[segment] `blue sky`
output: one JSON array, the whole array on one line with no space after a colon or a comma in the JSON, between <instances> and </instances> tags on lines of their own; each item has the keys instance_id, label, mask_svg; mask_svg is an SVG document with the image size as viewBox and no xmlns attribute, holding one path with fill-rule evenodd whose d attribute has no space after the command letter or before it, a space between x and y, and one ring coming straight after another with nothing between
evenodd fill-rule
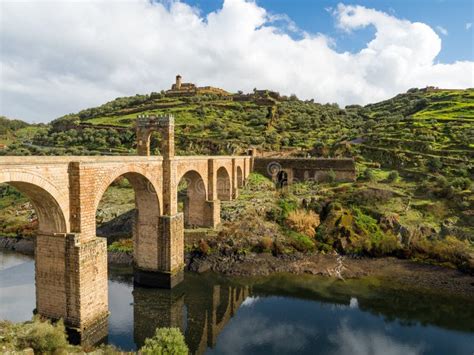
<instances>
[{"instance_id":1,"label":"blue sky","mask_svg":"<svg viewBox=\"0 0 474 355\"><path fill-rule=\"evenodd\" d=\"M340 3L347 5L360 5L382 11L399 18L406 19L412 22L423 22L436 30L443 40L442 49L437 59L444 63L450 63L459 60L474 60L474 25L466 29L468 23L474 24L474 0L359 0L355 1L329 0L257 0L256 3L270 12L277 14L286 14L299 28L310 33L323 33L332 37L336 42L336 48L340 51L349 51L354 52L364 48L366 44L375 34L375 29L371 27L357 30L349 34L335 28L334 17L326 10L333 9ZM185 0L185 2L200 9L203 14L218 10L222 5L222 0ZM448 31L445 36L437 27L440 26Z\"/></svg>"}]
</instances>

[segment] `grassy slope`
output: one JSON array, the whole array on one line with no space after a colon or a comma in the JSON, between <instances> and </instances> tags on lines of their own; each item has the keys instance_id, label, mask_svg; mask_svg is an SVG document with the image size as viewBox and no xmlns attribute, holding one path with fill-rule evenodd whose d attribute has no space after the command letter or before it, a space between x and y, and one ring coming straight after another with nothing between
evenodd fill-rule
<instances>
[{"instance_id":1,"label":"grassy slope","mask_svg":"<svg viewBox=\"0 0 474 355\"><path fill-rule=\"evenodd\" d=\"M373 169L375 180L368 186L359 183L339 186L342 190L334 193L334 187L327 187L321 198L337 198L345 207L362 207L366 213L374 215L396 215L400 224L409 228L429 228L439 234L446 225L460 235L474 235L474 222L472 216L474 201L473 190L449 187L451 181L462 176L472 179L474 160L473 118L474 90L440 90L436 91L412 90L388 100L363 107L354 106L341 110L335 105L325 105L291 99L263 104L256 99L248 102L235 102L214 96L170 98L155 95L117 99L98 108L87 110L55 120L48 134L50 144L62 146L66 137L70 146L83 146L85 154L91 147L84 135L99 137L114 132L109 126L123 127L132 132L136 114L174 114L177 123L176 130L178 151L182 154L197 154L241 152L251 144L267 149L299 148L310 149L317 145L312 154L336 156L349 153L358 156L360 175L375 162L382 163L382 169ZM415 180L406 175L395 183L387 184L388 168L405 172L423 174ZM118 197L114 195L121 190L113 189L104 197L103 208L107 217L110 211L123 211L113 206ZM133 135L114 148L118 153L131 150L134 139ZM23 217L26 226L26 216L15 216L15 204L2 212L9 214L16 226ZM362 137L362 143L353 145L348 152L340 142ZM435 172L429 168L429 161L434 158L441 160L441 167ZM122 201L125 209L131 208L131 194L127 192ZM302 192L311 198L320 194L305 187ZM448 176L449 182L432 178L439 174ZM75 130L72 141L66 135ZM104 129L81 128L90 126ZM10 222L2 215L0 220ZM223 214L230 212L224 207Z\"/></svg>"}]
</instances>

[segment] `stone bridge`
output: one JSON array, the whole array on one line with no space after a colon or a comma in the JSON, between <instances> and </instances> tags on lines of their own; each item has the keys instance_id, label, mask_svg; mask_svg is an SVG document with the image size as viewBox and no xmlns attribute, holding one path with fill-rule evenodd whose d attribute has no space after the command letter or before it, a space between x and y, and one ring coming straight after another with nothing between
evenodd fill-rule
<instances>
[{"instance_id":1,"label":"stone bridge","mask_svg":"<svg viewBox=\"0 0 474 355\"><path fill-rule=\"evenodd\" d=\"M174 156L174 122L172 117L159 118L139 117L137 125L138 153L143 156L97 157L70 156L66 157L0 157L0 183L8 183L29 197L35 208L39 224L35 247L36 311L41 315L53 319L62 318L67 326L80 332L108 319L107 260L106 239L96 237L96 212L100 201L107 188L119 177L126 177L135 191L136 214L133 239L134 251L134 282L141 285L171 288L182 280L184 263L184 225L213 227L220 223L220 201L234 199L252 168L252 159L248 156ZM161 156L149 156L150 134L157 129L161 134ZM185 187L184 213L178 212L178 187L181 183Z\"/></svg>"}]
</instances>

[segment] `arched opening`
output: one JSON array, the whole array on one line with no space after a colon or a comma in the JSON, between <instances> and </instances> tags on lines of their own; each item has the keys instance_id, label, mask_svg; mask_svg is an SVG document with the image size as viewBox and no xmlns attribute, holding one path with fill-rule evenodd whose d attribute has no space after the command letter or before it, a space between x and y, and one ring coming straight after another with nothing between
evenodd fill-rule
<instances>
[{"instance_id":1,"label":"arched opening","mask_svg":"<svg viewBox=\"0 0 474 355\"><path fill-rule=\"evenodd\" d=\"M220 167L217 171L217 198L222 201L227 201L231 200L231 188L230 177L227 171L224 167Z\"/></svg>"},{"instance_id":2,"label":"arched opening","mask_svg":"<svg viewBox=\"0 0 474 355\"><path fill-rule=\"evenodd\" d=\"M280 188L286 187L288 184L288 173L285 171L282 170L278 172L277 179L277 187Z\"/></svg>"},{"instance_id":3,"label":"arched opening","mask_svg":"<svg viewBox=\"0 0 474 355\"><path fill-rule=\"evenodd\" d=\"M161 148L162 142L162 138L163 140L161 133L156 131L151 131L148 140L150 152L150 155L160 156L163 152L161 151L162 147Z\"/></svg>"},{"instance_id":4,"label":"arched opening","mask_svg":"<svg viewBox=\"0 0 474 355\"><path fill-rule=\"evenodd\" d=\"M184 220L185 228L193 228L195 227L206 226L206 207L207 209L206 200L206 188L203 180L200 174L195 171L188 171L180 180L178 187L178 211L184 213Z\"/></svg>"},{"instance_id":5,"label":"arched opening","mask_svg":"<svg viewBox=\"0 0 474 355\"><path fill-rule=\"evenodd\" d=\"M242 168L239 166L237 168L237 186L238 188L242 188L244 184Z\"/></svg>"},{"instance_id":6,"label":"arched opening","mask_svg":"<svg viewBox=\"0 0 474 355\"><path fill-rule=\"evenodd\" d=\"M109 245L112 244L112 249L123 250L133 250L134 263L140 268L156 268L158 264L158 242L160 209L158 196L151 182L144 176L138 173L130 172L121 175L115 179L109 185L103 194L96 210L96 234L101 237L106 237Z\"/></svg>"},{"instance_id":7,"label":"arched opening","mask_svg":"<svg viewBox=\"0 0 474 355\"><path fill-rule=\"evenodd\" d=\"M12 181L4 184L0 184L0 195L5 199L11 199L12 204L24 202L24 204L31 203L30 207L26 205L19 206L22 210L27 212L29 222L31 222L31 227L37 226L36 230L46 233L65 233L67 230L66 220L63 212L57 200L52 195L52 194L41 187L28 182L16 181ZM19 216L25 216L20 211ZM23 219L19 217L19 223Z\"/></svg>"},{"instance_id":8,"label":"arched opening","mask_svg":"<svg viewBox=\"0 0 474 355\"><path fill-rule=\"evenodd\" d=\"M47 183L42 187L29 181L7 181L0 184L0 235L12 237L24 237L22 238L12 238L13 248L23 253L35 254L34 263L32 256L28 257L12 252L5 251L6 258L3 260L4 251L1 251L2 264L0 268L0 278L2 282L0 292L3 305L7 311L3 315L5 319L16 321L23 321L30 320L35 308L44 314L58 314L56 309L49 304L47 295L51 298L61 294L42 280L55 275L55 287L61 284L56 275L61 275L64 265L64 259L60 258L65 240L65 236L59 235L51 241L49 236L55 233L67 233L67 227L65 206L61 205L56 192L46 190ZM25 176L25 180L38 181L36 176ZM39 277L43 278L40 282ZM11 314L8 310L12 310Z\"/></svg>"}]
</instances>

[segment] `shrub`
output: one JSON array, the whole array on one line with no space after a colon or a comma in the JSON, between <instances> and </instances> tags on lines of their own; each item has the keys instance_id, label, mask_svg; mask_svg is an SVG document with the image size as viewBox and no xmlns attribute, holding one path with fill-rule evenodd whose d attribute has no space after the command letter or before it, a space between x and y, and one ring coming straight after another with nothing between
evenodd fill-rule
<instances>
[{"instance_id":1,"label":"shrub","mask_svg":"<svg viewBox=\"0 0 474 355\"><path fill-rule=\"evenodd\" d=\"M251 191L261 191L274 190L274 185L271 180L260 174L256 173L251 173L248 177L247 179L246 188L250 190Z\"/></svg>"},{"instance_id":2,"label":"shrub","mask_svg":"<svg viewBox=\"0 0 474 355\"><path fill-rule=\"evenodd\" d=\"M443 165L441 161L438 157L432 157L428 159L427 166L430 172L439 172L441 169Z\"/></svg>"},{"instance_id":3,"label":"shrub","mask_svg":"<svg viewBox=\"0 0 474 355\"><path fill-rule=\"evenodd\" d=\"M330 183L334 183L335 182L337 177L335 172L331 169L328 173L328 180Z\"/></svg>"},{"instance_id":4,"label":"shrub","mask_svg":"<svg viewBox=\"0 0 474 355\"><path fill-rule=\"evenodd\" d=\"M316 235L316 228L320 225L320 220L319 215L312 211L307 211L303 209L299 209L294 211L289 212L286 221L286 225L291 229L312 238Z\"/></svg>"},{"instance_id":5,"label":"shrub","mask_svg":"<svg viewBox=\"0 0 474 355\"><path fill-rule=\"evenodd\" d=\"M314 251L315 247L315 244L313 240L307 236L296 232L290 231L289 232L290 242L293 247L297 250L301 252L305 252Z\"/></svg>"},{"instance_id":6,"label":"shrub","mask_svg":"<svg viewBox=\"0 0 474 355\"><path fill-rule=\"evenodd\" d=\"M399 177L399 173L396 171L391 171L388 176L387 179L389 182L393 182L397 181Z\"/></svg>"},{"instance_id":7,"label":"shrub","mask_svg":"<svg viewBox=\"0 0 474 355\"><path fill-rule=\"evenodd\" d=\"M455 188L462 190L469 190L471 187L472 181L468 178L462 177L458 177L454 179L453 179L451 183L451 185Z\"/></svg>"},{"instance_id":8,"label":"shrub","mask_svg":"<svg viewBox=\"0 0 474 355\"><path fill-rule=\"evenodd\" d=\"M264 237L259 240L259 247L260 251L265 252L269 252L272 250L273 246L273 239L270 237Z\"/></svg>"},{"instance_id":9,"label":"shrub","mask_svg":"<svg viewBox=\"0 0 474 355\"><path fill-rule=\"evenodd\" d=\"M205 255L209 255L211 253L211 249L207 242L203 239L200 239L199 243L198 248L201 254Z\"/></svg>"},{"instance_id":10,"label":"shrub","mask_svg":"<svg viewBox=\"0 0 474 355\"><path fill-rule=\"evenodd\" d=\"M354 230L355 234L351 236L351 248L354 253L366 253L370 255L379 256L392 253L399 247L399 243L397 237L391 233L384 233L375 219L365 214L358 208L353 208L354 224Z\"/></svg>"},{"instance_id":11,"label":"shrub","mask_svg":"<svg viewBox=\"0 0 474 355\"><path fill-rule=\"evenodd\" d=\"M133 250L133 241L130 237L129 239L121 239L117 241L114 242L108 246L108 251L121 252L132 252Z\"/></svg>"},{"instance_id":12,"label":"shrub","mask_svg":"<svg viewBox=\"0 0 474 355\"><path fill-rule=\"evenodd\" d=\"M462 241L452 236L448 236L444 239L438 240L429 240L421 235L416 235L411 241L410 247L414 251L425 255L429 258L442 262L448 262L461 269L472 272L474 269L474 262L469 254L474 252L472 247L466 239Z\"/></svg>"},{"instance_id":13,"label":"shrub","mask_svg":"<svg viewBox=\"0 0 474 355\"><path fill-rule=\"evenodd\" d=\"M151 338L146 338L144 346L140 349L140 353L146 355L177 355L188 354L189 351L184 338L179 328L156 328L155 335Z\"/></svg>"},{"instance_id":14,"label":"shrub","mask_svg":"<svg viewBox=\"0 0 474 355\"><path fill-rule=\"evenodd\" d=\"M273 244L273 248L272 252L274 256L276 256L280 255L285 254L285 250L284 246L280 241L276 240Z\"/></svg>"},{"instance_id":15,"label":"shrub","mask_svg":"<svg viewBox=\"0 0 474 355\"><path fill-rule=\"evenodd\" d=\"M297 201L293 199L285 198L283 198L279 200L278 204L280 208L280 222L284 221L288 217L289 213L296 210L298 206Z\"/></svg>"},{"instance_id":16,"label":"shrub","mask_svg":"<svg viewBox=\"0 0 474 355\"><path fill-rule=\"evenodd\" d=\"M371 169L367 168L364 172L364 178L365 180L373 182L376 181L376 177L374 171Z\"/></svg>"},{"instance_id":17,"label":"shrub","mask_svg":"<svg viewBox=\"0 0 474 355\"><path fill-rule=\"evenodd\" d=\"M24 348L30 347L37 353L52 353L65 350L68 345L64 324L61 319L54 325L49 321L42 322L36 317L29 327L26 333L19 340L20 345Z\"/></svg>"}]
</instances>

